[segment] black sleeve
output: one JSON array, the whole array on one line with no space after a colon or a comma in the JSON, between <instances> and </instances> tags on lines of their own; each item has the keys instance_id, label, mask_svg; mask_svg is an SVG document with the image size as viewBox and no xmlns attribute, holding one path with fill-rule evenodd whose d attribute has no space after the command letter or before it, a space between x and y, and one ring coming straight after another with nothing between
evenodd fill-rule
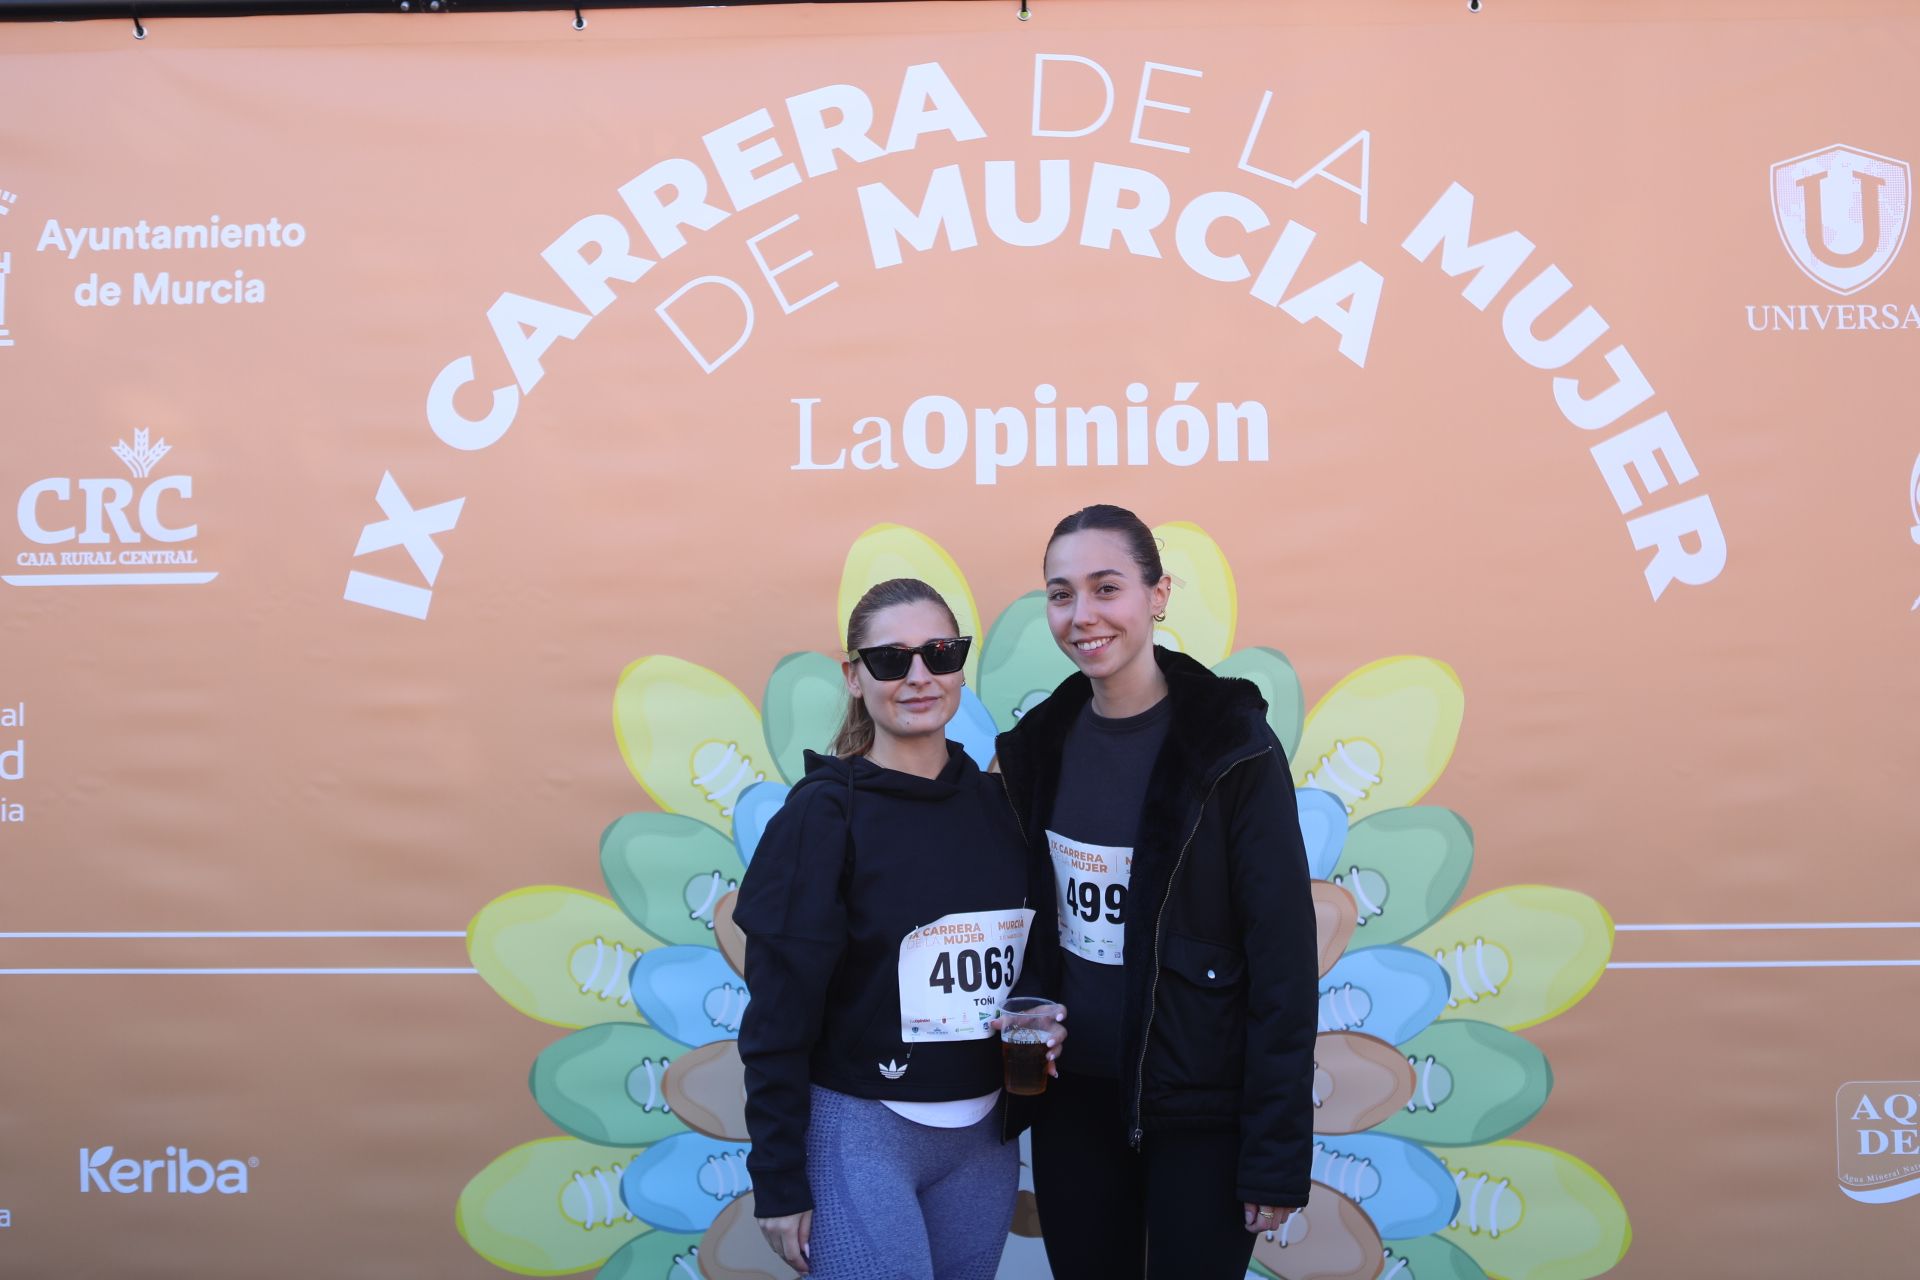
<instances>
[{"instance_id":1,"label":"black sleeve","mask_svg":"<svg viewBox=\"0 0 1920 1280\"><path fill-rule=\"evenodd\" d=\"M1059 955L1056 892L1051 861L1041 846L1026 836L1027 817L1018 812L1003 776L996 771L987 777L1014 818L1013 828L1019 835L1027 880L1027 906L1035 912L1029 931L1020 975L1008 995L1056 998L1059 990Z\"/></svg>"},{"instance_id":2,"label":"black sleeve","mask_svg":"<svg viewBox=\"0 0 1920 1280\"><path fill-rule=\"evenodd\" d=\"M1308 1200L1312 1155L1314 1045L1317 1027L1318 956L1310 880L1291 777L1282 748L1275 739L1271 752L1241 767L1229 820L1229 863L1249 977L1248 1026L1237 1184L1241 1200L1279 1207L1304 1206Z\"/></svg>"},{"instance_id":3,"label":"black sleeve","mask_svg":"<svg viewBox=\"0 0 1920 1280\"><path fill-rule=\"evenodd\" d=\"M847 918L841 898L841 878L848 838L844 813L831 786L804 786L768 824L739 890L734 919L747 936L744 974L751 998L742 1016L738 1047L745 1071L747 1125L752 1144L747 1159L759 1218L796 1214L814 1207L806 1172L805 1140L810 1119L810 1056L821 1035L828 989L847 942Z\"/></svg>"}]
</instances>

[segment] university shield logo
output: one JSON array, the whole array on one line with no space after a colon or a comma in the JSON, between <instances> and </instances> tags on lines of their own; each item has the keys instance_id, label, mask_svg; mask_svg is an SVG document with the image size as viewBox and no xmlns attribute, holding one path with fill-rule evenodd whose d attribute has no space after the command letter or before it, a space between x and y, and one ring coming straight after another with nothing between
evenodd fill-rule
<instances>
[{"instance_id":1,"label":"university shield logo","mask_svg":"<svg viewBox=\"0 0 1920 1280\"><path fill-rule=\"evenodd\" d=\"M1844 145L1836 145L1774 164L1770 172L1771 197L1777 228L1794 262L1815 282L1844 297L1872 285L1889 267L1902 247L1910 219L1911 173L1907 162Z\"/></svg>"}]
</instances>

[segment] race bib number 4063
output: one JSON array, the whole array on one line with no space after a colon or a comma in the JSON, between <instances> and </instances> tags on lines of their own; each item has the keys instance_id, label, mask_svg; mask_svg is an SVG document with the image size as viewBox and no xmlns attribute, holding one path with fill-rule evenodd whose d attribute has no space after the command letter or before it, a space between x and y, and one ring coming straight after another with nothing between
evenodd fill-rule
<instances>
[{"instance_id":1,"label":"race bib number 4063","mask_svg":"<svg viewBox=\"0 0 1920 1280\"><path fill-rule=\"evenodd\" d=\"M1000 911L950 914L905 936L900 946L898 968L902 1040L909 1041L986 1039L993 1034L985 1024L995 1017L1018 977L1034 912L1030 907Z\"/></svg>"},{"instance_id":2,"label":"race bib number 4063","mask_svg":"<svg viewBox=\"0 0 1920 1280\"><path fill-rule=\"evenodd\" d=\"M1125 917L1133 851L1128 848L1080 843L1048 830L1047 837L1055 875L1060 943L1065 950L1095 963L1117 965L1122 963Z\"/></svg>"}]
</instances>

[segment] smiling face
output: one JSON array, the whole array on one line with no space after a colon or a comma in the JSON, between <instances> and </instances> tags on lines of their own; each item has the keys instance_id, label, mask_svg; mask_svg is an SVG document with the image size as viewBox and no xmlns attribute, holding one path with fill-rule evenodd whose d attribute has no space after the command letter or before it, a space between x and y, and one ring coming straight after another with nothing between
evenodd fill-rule
<instances>
[{"instance_id":1,"label":"smiling face","mask_svg":"<svg viewBox=\"0 0 1920 1280\"><path fill-rule=\"evenodd\" d=\"M849 693L862 700L872 720L877 738L911 739L940 735L957 710L964 676L958 671L943 676L929 673L923 655L916 654L905 677L892 681L878 681L859 660L842 663ZM957 635L955 624L943 607L929 600L891 606L873 614L858 642L859 649L893 646L911 647Z\"/></svg>"},{"instance_id":2,"label":"smiling face","mask_svg":"<svg viewBox=\"0 0 1920 1280\"><path fill-rule=\"evenodd\" d=\"M1045 559L1046 591L1049 625L1055 640L1081 671L1096 681L1142 676L1157 668L1152 654L1154 615L1164 613L1171 585L1167 577L1148 585L1123 536L1105 529L1088 529L1060 536L1048 548Z\"/></svg>"}]
</instances>

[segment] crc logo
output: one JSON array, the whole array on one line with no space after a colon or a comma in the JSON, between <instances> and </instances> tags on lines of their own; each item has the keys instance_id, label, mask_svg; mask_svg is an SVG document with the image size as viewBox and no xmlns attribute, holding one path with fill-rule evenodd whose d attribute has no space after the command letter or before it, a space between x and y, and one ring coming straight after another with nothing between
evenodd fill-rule
<instances>
[{"instance_id":1,"label":"crc logo","mask_svg":"<svg viewBox=\"0 0 1920 1280\"><path fill-rule=\"evenodd\" d=\"M185 505L193 496L193 477L179 473L153 478L153 469L172 449L164 439L151 443L147 429L136 430L132 446L119 440L112 448L132 477L49 477L31 483L21 493L15 510L21 535L36 547L15 555L14 566L39 572L5 575L5 582L17 586L189 585L211 581L218 573L190 571L199 564L195 550L181 545L198 537L199 525L185 517Z\"/></svg>"},{"instance_id":2,"label":"crc logo","mask_svg":"<svg viewBox=\"0 0 1920 1280\"><path fill-rule=\"evenodd\" d=\"M1836 145L1774 164L1769 172L1772 203L1777 229L1792 259L1813 281L1841 296L1855 294L1881 278L1901 249L1909 225L1912 189L1910 168L1907 162L1845 145Z\"/></svg>"},{"instance_id":3,"label":"crc logo","mask_svg":"<svg viewBox=\"0 0 1920 1280\"><path fill-rule=\"evenodd\" d=\"M160 499L170 492L189 499L192 493L191 476L171 475L142 486L136 512L141 532L134 531L125 509L134 501L135 489L129 481L116 477L73 480L61 476L31 483L20 497L18 512L21 531L32 541L46 546L76 541L81 544L104 544L110 541L106 525L112 525L113 540L123 543L141 543L143 535L159 543L177 543L197 537L198 525L170 526L161 520ZM164 439L150 445L148 432L137 429L133 447L118 441L113 449L137 481L146 481L159 460L172 450ZM70 501L77 486L84 503L84 528L68 526L49 529L41 521L40 506L49 497L57 507Z\"/></svg>"},{"instance_id":4,"label":"crc logo","mask_svg":"<svg viewBox=\"0 0 1920 1280\"><path fill-rule=\"evenodd\" d=\"M249 1191L249 1171L258 1167L258 1158L210 1160L193 1157L187 1147L166 1147L164 1158L115 1158L114 1146L79 1149L80 1192L131 1195L151 1194L244 1195Z\"/></svg>"},{"instance_id":5,"label":"crc logo","mask_svg":"<svg viewBox=\"0 0 1920 1280\"><path fill-rule=\"evenodd\" d=\"M1856 1081L1843 1084L1836 1095L1838 1183L1844 1194L1857 1201L1874 1204L1895 1203L1920 1194L1920 1081Z\"/></svg>"}]
</instances>

